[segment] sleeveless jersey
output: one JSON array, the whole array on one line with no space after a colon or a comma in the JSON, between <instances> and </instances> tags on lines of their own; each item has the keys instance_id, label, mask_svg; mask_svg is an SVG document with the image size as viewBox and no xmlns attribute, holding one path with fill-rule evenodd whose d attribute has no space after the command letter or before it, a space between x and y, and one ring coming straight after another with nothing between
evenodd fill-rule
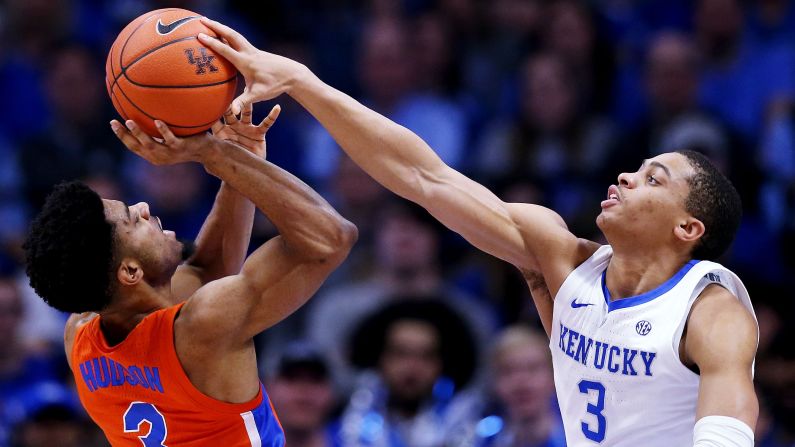
<instances>
[{"instance_id":1,"label":"sleeveless jersey","mask_svg":"<svg viewBox=\"0 0 795 447\"><path fill-rule=\"evenodd\" d=\"M248 403L232 404L214 399L202 393L191 384L178 359L174 344L174 321L182 304L154 312L144 318L119 345L109 347L102 333L99 316L77 329L71 355L71 364L81 402L90 416L99 426L114 447L186 446L261 447L281 447L285 443L283 431L262 385L256 397Z\"/></svg>"},{"instance_id":2,"label":"sleeveless jersey","mask_svg":"<svg viewBox=\"0 0 795 447\"><path fill-rule=\"evenodd\" d=\"M566 278L555 298L550 345L553 361L555 385L569 447L601 445L619 447L676 447L692 445L693 428L695 423L699 376L681 363L679 355L680 340L692 305L707 285L717 282L733 294L753 313L748 293L737 276L719 264L707 261L691 261L670 279L655 289L641 295L612 301L605 285L605 273L612 254L611 246L602 246Z\"/></svg>"}]
</instances>

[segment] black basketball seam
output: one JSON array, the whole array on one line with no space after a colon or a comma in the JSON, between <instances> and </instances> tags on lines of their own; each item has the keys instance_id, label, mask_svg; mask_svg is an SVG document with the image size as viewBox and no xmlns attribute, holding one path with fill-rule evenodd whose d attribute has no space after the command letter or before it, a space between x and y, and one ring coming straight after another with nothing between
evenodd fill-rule
<instances>
[{"instance_id":1,"label":"black basketball seam","mask_svg":"<svg viewBox=\"0 0 795 447\"><path fill-rule=\"evenodd\" d=\"M231 78L224 81L213 83L191 86L178 85L176 86L162 86L142 84L132 80L127 74L127 70L136 63L150 54L158 50L168 46L174 43L193 39L198 40L196 36L187 36L167 42L147 51L135 59L128 65L126 67L122 65L119 75L114 77L114 84L123 76L129 81L134 84L142 87L163 88L175 87L182 88L200 87L218 85L228 82L237 77L237 74ZM217 39L219 37L212 37Z\"/></svg>"},{"instance_id":2,"label":"black basketball seam","mask_svg":"<svg viewBox=\"0 0 795 447\"><path fill-rule=\"evenodd\" d=\"M216 119L206 123L189 126L184 126L173 124L152 116L142 109L129 98L121 87L118 83L116 86L128 102L139 111L149 118L153 120L159 120L164 122L167 126L172 127L183 128L187 129L192 128L202 127L214 124L218 120Z\"/></svg>"},{"instance_id":3,"label":"black basketball seam","mask_svg":"<svg viewBox=\"0 0 795 447\"><path fill-rule=\"evenodd\" d=\"M136 32L154 16L163 12L173 10L180 9L178 8L167 8L161 10L151 11L148 17L141 22L130 34L125 41L121 48L119 52L119 56L120 68L122 68L122 74L123 72L123 53L129 41ZM114 71L114 79L113 84L111 88L116 85L119 77L115 75ZM112 72L114 67L113 62L112 54L110 55Z\"/></svg>"},{"instance_id":4,"label":"black basketball seam","mask_svg":"<svg viewBox=\"0 0 795 447\"><path fill-rule=\"evenodd\" d=\"M129 115L121 102L115 93L112 87L111 91L111 95L112 103L114 99L115 101L121 110L120 114L125 115L127 116L122 116L126 122L128 118L129 120ZM128 101L130 100L127 97ZM116 87L116 85L113 86Z\"/></svg>"},{"instance_id":5,"label":"black basketball seam","mask_svg":"<svg viewBox=\"0 0 795 447\"><path fill-rule=\"evenodd\" d=\"M132 84L140 87L149 88L159 89L180 88L198 88L214 86L225 84L230 82L236 80L237 74L228 79L221 81L211 83L196 85L154 85L142 84L134 81L125 73L122 75Z\"/></svg>"}]
</instances>

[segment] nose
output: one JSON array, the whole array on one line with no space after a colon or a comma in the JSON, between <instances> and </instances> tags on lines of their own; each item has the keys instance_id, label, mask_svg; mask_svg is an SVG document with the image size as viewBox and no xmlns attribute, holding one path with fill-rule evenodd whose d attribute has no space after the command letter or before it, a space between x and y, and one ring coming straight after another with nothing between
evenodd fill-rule
<instances>
[{"instance_id":1,"label":"nose","mask_svg":"<svg viewBox=\"0 0 795 447\"><path fill-rule=\"evenodd\" d=\"M618 177L618 185L621 186L625 187L630 189L635 187L635 182L634 178L631 174L624 172L625 173L621 173Z\"/></svg>"},{"instance_id":2,"label":"nose","mask_svg":"<svg viewBox=\"0 0 795 447\"><path fill-rule=\"evenodd\" d=\"M141 217L148 220L150 217L150 212L148 204L144 202L140 202L132 206L133 210L138 211L136 212L140 213Z\"/></svg>"}]
</instances>

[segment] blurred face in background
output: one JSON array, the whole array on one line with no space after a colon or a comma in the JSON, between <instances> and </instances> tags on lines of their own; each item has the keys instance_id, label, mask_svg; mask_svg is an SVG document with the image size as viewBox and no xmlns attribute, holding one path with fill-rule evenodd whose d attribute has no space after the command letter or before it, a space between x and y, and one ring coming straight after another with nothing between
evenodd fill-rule
<instances>
[{"instance_id":1,"label":"blurred face in background","mask_svg":"<svg viewBox=\"0 0 795 447\"><path fill-rule=\"evenodd\" d=\"M190 164L179 164L168 166L155 166L148 163L140 163L138 166L139 170L135 176L136 187L151 203L153 207L157 209L159 213L166 214L177 213L191 209L198 202L202 200L202 195L205 182L205 177L201 168Z\"/></svg>"},{"instance_id":2,"label":"blurred face in background","mask_svg":"<svg viewBox=\"0 0 795 447\"><path fill-rule=\"evenodd\" d=\"M12 340L15 340L17 331L22 319L22 314L23 310L21 296L17 287L12 278L0 278L0 341L0 356L8 349L13 346Z\"/></svg>"},{"instance_id":3,"label":"blurred face in background","mask_svg":"<svg viewBox=\"0 0 795 447\"><path fill-rule=\"evenodd\" d=\"M492 365L494 373L494 391L498 399L505 407L510 418L515 422L530 421L535 420L550 411L551 398L554 392L554 385L550 355L545 341L538 335L523 328L508 329L499 340L492 356Z\"/></svg>"},{"instance_id":4,"label":"blurred face in background","mask_svg":"<svg viewBox=\"0 0 795 447\"><path fill-rule=\"evenodd\" d=\"M558 55L569 64L575 67L580 67L585 64L589 63L595 42L593 27L586 10L576 2L564 1L555 3L549 7L544 38L548 50Z\"/></svg>"},{"instance_id":5,"label":"blurred face in background","mask_svg":"<svg viewBox=\"0 0 795 447\"><path fill-rule=\"evenodd\" d=\"M743 24L742 10L738 0L700 0L697 5L695 14L696 32L698 36L706 41L705 43L714 45L733 40L738 37L742 30Z\"/></svg>"},{"instance_id":6,"label":"blurred face in background","mask_svg":"<svg viewBox=\"0 0 795 447\"><path fill-rule=\"evenodd\" d=\"M418 18L413 33L414 58L412 62L415 66L416 72L421 74L417 80L423 87L432 89L442 87L446 71L452 60L450 34L448 26L441 15L429 13Z\"/></svg>"},{"instance_id":7,"label":"blurred face in background","mask_svg":"<svg viewBox=\"0 0 795 447\"><path fill-rule=\"evenodd\" d=\"M92 58L88 51L79 47L69 47L55 54L55 59L49 69L46 84L48 94L58 118L80 126L96 124L95 117L103 110L102 105L105 98L102 88L103 82L96 68L96 63Z\"/></svg>"},{"instance_id":8,"label":"blurred face in background","mask_svg":"<svg viewBox=\"0 0 795 447\"><path fill-rule=\"evenodd\" d=\"M523 75L523 92L522 111L529 125L543 132L558 132L564 130L575 114L575 92L565 68L560 60L552 55L547 54L532 57L525 63L522 71Z\"/></svg>"},{"instance_id":9,"label":"blurred face in background","mask_svg":"<svg viewBox=\"0 0 795 447\"><path fill-rule=\"evenodd\" d=\"M385 348L380 360L380 372L393 400L404 403L411 402L418 402L430 396L434 385L440 376L442 371L438 333L432 325L421 321L411 320L402 320L392 324L387 333Z\"/></svg>"},{"instance_id":10,"label":"blurred face in background","mask_svg":"<svg viewBox=\"0 0 795 447\"><path fill-rule=\"evenodd\" d=\"M668 113L676 113L684 111L695 106L697 83L696 58L695 51L690 41L683 35L670 33L660 35L652 43L648 53L647 78L647 85L650 97L657 111Z\"/></svg>"},{"instance_id":11,"label":"blurred face in background","mask_svg":"<svg viewBox=\"0 0 795 447\"><path fill-rule=\"evenodd\" d=\"M360 55L360 77L365 95L368 99L374 102L374 106L384 113L390 113L383 108L392 107L412 89L412 66L405 27L399 20L383 19L371 22L363 34L362 49Z\"/></svg>"},{"instance_id":12,"label":"blurred face in background","mask_svg":"<svg viewBox=\"0 0 795 447\"><path fill-rule=\"evenodd\" d=\"M29 421L25 422L15 430L19 447L85 447L84 428L82 421L73 415L73 410L56 405L48 407L42 410Z\"/></svg>"},{"instance_id":13,"label":"blurred face in background","mask_svg":"<svg viewBox=\"0 0 795 447\"><path fill-rule=\"evenodd\" d=\"M432 227L410 215L398 211L387 215L380 220L376 235L376 247L378 260L380 264L399 274L404 273L408 274L421 269L432 268L436 262L438 254L438 243L437 236Z\"/></svg>"},{"instance_id":14,"label":"blurred face in background","mask_svg":"<svg viewBox=\"0 0 795 447\"><path fill-rule=\"evenodd\" d=\"M334 403L333 389L329 380L325 375L307 369L292 371L288 374L279 374L268 383L268 394L278 412L279 420L286 431L300 431L305 432L319 429L324 426Z\"/></svg>"}]
</instances>

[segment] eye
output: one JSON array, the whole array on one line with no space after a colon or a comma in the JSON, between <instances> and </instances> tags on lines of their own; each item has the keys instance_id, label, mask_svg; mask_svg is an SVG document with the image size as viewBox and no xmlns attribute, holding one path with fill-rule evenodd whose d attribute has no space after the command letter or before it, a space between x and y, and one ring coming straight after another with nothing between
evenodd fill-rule
<instances>
[{"instance_id":1,"label":"eye","mask_svg":"<svg viewBox=\"0 0 795 447\"><path fill-rule=\"evenodd\" d=\"M652 175L646 176L649 183L654 185L659 184L659 183L656 178Z\"/></svg>"}]
</instances>

